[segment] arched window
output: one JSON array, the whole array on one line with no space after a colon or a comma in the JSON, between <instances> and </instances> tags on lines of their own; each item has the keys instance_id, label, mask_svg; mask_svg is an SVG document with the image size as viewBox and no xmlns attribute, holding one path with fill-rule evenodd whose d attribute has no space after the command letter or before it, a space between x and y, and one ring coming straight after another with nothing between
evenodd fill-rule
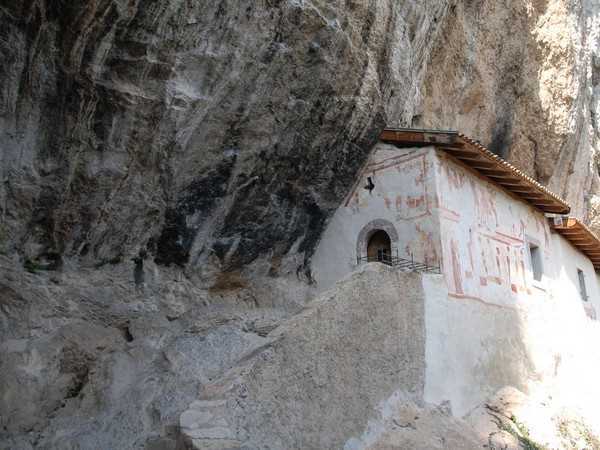
<instances>
[{"instance_id":1,"label":"arched window","mask_svg":"<svg viewBox=\"0 0 600 450\"><path fill-rule=\"evenodd\" d=\"M387 264L391 264L392 262L391 240L389 235L383 230L376 230L371 236L368 242L367 249L367 258L369 262L375 261Z\"/></svg>"}]
</instances>

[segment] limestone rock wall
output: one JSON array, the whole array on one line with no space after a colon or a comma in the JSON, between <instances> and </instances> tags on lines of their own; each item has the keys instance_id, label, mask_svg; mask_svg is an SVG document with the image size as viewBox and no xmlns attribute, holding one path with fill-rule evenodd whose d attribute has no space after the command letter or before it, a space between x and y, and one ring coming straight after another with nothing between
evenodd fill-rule
<instances>
[{"instance_id":1,"label":"limestone rock wall","mask_svg":"<svg viewBox=\"0 0 600 450\"><path fill-rule=\"evenodd\" d=\"M445 21L430 62L422 92L423 103L412 124L430 127L458 129L480 141L568 200L573 205L573 213L586 220L595 221L597 207L599 131L597 123L600 43L599 39L600 7L596 1L528 0L500 2L473 1L456 3Z\"/></svg>"},{"instance_id":2,"label":"limestone rock wall","mask_svg":"<svg viewBox=\"0 0 600 450\"><path fill-rule=\"evenodd\" d=\"M175 450L179 437L179 416L204 386L222 379L224 373L242 361L267 342L267 336L286 315L279 309L254 307L241 299L227 306L213 307L203 293L184 281L162 280L161 291L141 290L132 285L129 272L90 269L77 272L25 272L8 258L0 257L0 450L41 449L118 449Z\"/></svg>"},{"instance_id":3,"label":"limestone rock wall","mask_svg":"<svg viewBox=\"0 0 600 450\"><path fill-rule=\"evenodd\" d=\"M311 254L325 224L349 188L384 125L458 128L498 150L507 147L507 157L569 199L577 212L593 223L600 215L597 174L598 58L598 5L594 0L557 0L490 2L479 0L261 0L257 1L115 0L0 0L0 387L0 441L14 448L174 448L179 438L178 416L206 383L223 378L225 372L263 342L280 321L298 310L309 294Z\"/></svg>"},{"instance_id":4,"label":"limestone rock wall","mask_svg":"<svg viewBox=\"0 0 600 450\"><path fill-rule=\"evenodd\" d=\"M23 0L0 5L2 67L0 71L0 121L2 246L5 252L15 252L37 264L53 267L68 259L80 264L118 263L144 252L163 265L233 271L244 267L261 256L267 261L264 271L279 274L284 256L294 257L290 271L309 272L307 261L326 220L346 192L388 118L388 113L410 116L433 37L448 8L445 0L431 0L427 6L415 1L203 1L157 0L153 1L97 0L82 3Z\"/></svg>"},{"instance_id":5,"label":"limestone rock wall","mask_svg":"<svg viewBox=\"0 0 600 450\"><path fill-rule=\"evenodd\" d=\"M88 265L124 262L142 253L163 266L184 267L207 283L215 283L215 273L242 270L258 260L261 274L301 274L310 281L310 256L328 218L348 189L383 125L458 128L485 143L567 198L579 216L595 224L598 207L597 144L599 8L595 0L561 0L496 2L445 0L413 1L307 1L213 2L96 0L84 3L23 0L0 5L2 67L0 71L0 250L50 268L69 262Z\"/></svg>"}]
</instances>

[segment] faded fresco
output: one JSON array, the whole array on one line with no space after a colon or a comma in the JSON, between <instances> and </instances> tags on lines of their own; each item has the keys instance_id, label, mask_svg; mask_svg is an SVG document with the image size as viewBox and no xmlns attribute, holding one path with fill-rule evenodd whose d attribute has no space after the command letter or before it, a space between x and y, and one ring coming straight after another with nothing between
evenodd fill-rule
<instances>
[{"instance_id":1,"label":"faded fresco","mask_svg":"<svg viewBox=\"0 0 600 450\"><path fill-rule=\"evenodd\" d=\"M561 296L580 302L577 269L585 273L589 297L583 306L589 316L595 316L600 300L595 272L590 260L559 235L552 232L547 219L543 213L440 150L431 147L402 149L379 143L349 194L330 222L313 259L314 276L320 289L324 289L354 270L365 250L368 237L377 229L385 229L392 237L392 250L400 257L440 267L447 285L449 298L475 301L510 308L517 307L527 299L549 299ZM539 280L534 280L529 245L536 248L541 266Z\"/></svg>"},{"instance_id":2,"label":"faded fresco","mask_svg":"<svg viewBox=\"0 0 600 450\"><path fill-rule=\"evenodd\" d=\"M594 303L598 300L595 273L591 262L557 234L551 232L548 220L543 213L484 178L476 172L462 165L441 151L436 151L435 165L437 189L435 202L439 212L442 253L441 265L448 285L449 296L492 303L509 307L526 298L553 298L559 291L566 292L561 283L570 283L573 288L569 295L578 301L578 287L571 280L579 268L586 273ZM534 279L529 247L537 248L541 264L541 276L539 280ZM562 255L569 250L564 247L572 247L567 258Z\"/></svg>"}]
</instances>

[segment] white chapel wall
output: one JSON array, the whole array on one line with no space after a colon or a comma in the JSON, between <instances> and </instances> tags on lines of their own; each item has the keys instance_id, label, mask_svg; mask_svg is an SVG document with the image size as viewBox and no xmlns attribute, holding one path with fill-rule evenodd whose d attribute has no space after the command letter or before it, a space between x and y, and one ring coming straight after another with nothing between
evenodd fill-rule
<instances>
[{"instance_id":1,"label":"white chapel wall","mask_svg":"<svg viewBox=\"0 0 600 450\"><path fill-rule=\"evenodd\" d=\"M443 260L442 267L448 283L449 295L456 298L467 298L500 305L512 306L518 301L527 301L546 297L554 274L554 266L549 225L543 213L507 193L501 188L456 162L441 151L437 151L436 163L438 202L440 221ZM530 242L539 247L542 255L543 275L539 283L533 279L527 246Z\"/></svg>"},{"instance_id":2,"label":"white chapel wall","mask_svg":"<svg viewBox=\"0 0 600 450\"><path fill-rule=\"evenodd\" d=\"M600 292L597 275L591 261L583 253L578 250L567 240L559 234L553 234L552 238L553 246L553 263L555 267L555 277L552 283L552 296L560 301L569 302L578 308L584 309L589 316L594 317L600 310ZM577 270L583 271L588 300L584 302L580 295L579 282Z\"/></svg>"},{"instance_id":3,"label":"white chapel wall","mask_svg":"<svg viewBox=\"0 0 600 450\"><path fill-rule=\"evenodd\" d=\"M313 257L313 274L319 290L325 290L357 268L357 239L366 226L374 220L382 220L393 225L398 235L397 245L400 256L414 255L415 260L442 265L443 276L424 275L426 340L425 400L434 403L449 401L455 415L462 415L504 386L512 385L526 392L541 385L569 381L575 374L573 368L583 364L593 345L580 346L586 339L580 335L598 323L589 320L579 295L576 268L584 270L588 284L589 305L598 308L600 297L596 276L590 261L563 238L551 231L545 215L431 147L416 149L400 149L379 143L351 193L332 218ZM542 254L543 276L540 282L533 280L527 247L529 241L538 245ZM371 194L364 187L370 175L375 186ZM594 373L600 375L600 365Z\"/></svg>"},{"instance_id":4,"label":"white chapel wall","mask_svg":"<svg viewBox=\"0 0 600 450\"><path fill-rule=\"evenodd\" d=\"M597 412L597 405L600 400L600 353L598 349L600 323L588 319L582 309L567 301L526 302L514 308L489 304L469 299L458 299L447 296L445 284L440 277L424 275L426 331L426 366L424 400L432 404L448 402L455 416L461 417L505 386L513 386L528 394L541 390L555 397L562 394L565 401Z\"/></svg>"},{"instance_id":5,"label":"white chapel wall","mask_svg":"<svg viewBox=\"0 0 600 450\"><path fill-rule=\"evenodd\" d=\"M431 147L419 149L400 149L380 142L374 149L368 163L359 176L353 189L331 219L312 258L312 272L319 291L325 290L357 268L357 242L362 230L374 221L384 221L393 225L399 238L399 242L392 242L392 251L400 257L435 265L439 264L440 250L437 218L433 211L435 195L435 186L433 168L434 154ZM371 177L375 188L370 192L363 187L367 184L367 177Z\"/></svg>"},{"instance_id":6,"label":"white chapel wall","mask_svg":"<svg viewBox=\"0 0 600 450\"><path fill-rule=\"evenodd\" d=\"M584 329L595 324L588 320L578 291L577 266L584 271L589 284L590 305L595 305L599 295L596 275L589 260L560 235L552 233L544 215L438 151L435 159L437 191L436 203L439 211L444 282L425 276L426 352L426 371L425 400L434 403L449 401L455 414L461 416L503 386L512 385L526 392L541 386L562 382L568 383L573 375L571 368L582 364L591 347L582 347ZM528 242L534 242L542 251L543 277L539 283L533 279L527 248ZM594 367L595 373L600 373L600 367Z\"/></svg>"},{"instance_id":7,"label":"white chapel wall","mask_svg":"<svg viewBox=\"0 0 600 450\"><path fill-rule=\"evenodd\" d=\"M508 193L499 186L485 179L441 152L436 150L435 166L436 170L437 195L435 201L440 220L440 230L442 250L442 266L451 297L471 299L511 307L523 302L547 300L553 298L567 298L580 306L579 283L577 277L577 268L584 272L589 299L588 303L597 309L600 304L600 293L596 275L591 261L564 238L551 230L547 219L543 213ZM542 257L542 278L538 281L534 279L528 245L538 246Z\"/></svg>"}]
</instances>

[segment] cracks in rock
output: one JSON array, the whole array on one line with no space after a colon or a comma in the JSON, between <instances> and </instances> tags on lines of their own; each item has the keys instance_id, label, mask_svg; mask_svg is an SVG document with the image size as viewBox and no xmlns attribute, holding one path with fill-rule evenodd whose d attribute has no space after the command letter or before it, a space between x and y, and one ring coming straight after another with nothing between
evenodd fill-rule
<instances>
[{"instance_id":1,"label":"cracks in rock","mask_svg":"<svg viewBox=\"0 0 600 450\"><path fill-rule=\"evenodd\" d=\"M206 221L221 199L225 197L228 190L236 160L235 157L224 160L212 170L197 178L188 185L178 200L175 206L168 208L165 212L165 222L156 242L155 262L159 264L168 266L172 264L182 267L189 261L191 248L198 231L201 227L202 221ZM189 217L200 215L196 224L189 225Z\"/></svg>"},{"instance_id":2,"label":"cracks in rock","mask_svg":"<svg viewBox=\"0 0 600 450\"><path fill-rule=\"evenodd\" d=\"M530 135L527 135L527 139L529 140L532 145L533 149L533 166L534 176L537 181L544 185L547 183L547 177L543 176L541 171L539 159L539 148L537 140Z\"/></svg>"},{"instance_id":3,"label":"cracks in rock","mask_svg":"<svg viewBox=\"0 0 600 450\"><path fill-rule=\"evenodd\" d=\"M130 176L131 168L134 163L135 156L133 152L130 152L128 161L123 176L121 176L117 183L115 188L111 191L108 197L98 209L99 213L94 224L91 225L87 235L83 242L87 242L90 243L91 236L94 230L100 226L106 218L110 212L111 204L116 196L121 190ZM98 249L94 247L94 252Z\"/></svg>"},{"instance_id":4,"label":"cracks in rock","mask_svg":"<svg viewBox=\"0 0 600 450\"><path fill-rule=\"evenodd\" d=\"M504 159L508 159L508 150L511 144L511 135L513 127L511 112L507 112L497 118L497 122L494 128L491 141L488 148L494 153Z\"/></svg>"},{"instance_id":5,"label":"cracks in rock","mask_svg":"<svg viewBox=\"0 0 600 450\"><path fill-rule=\"evenodd\" d=\"M485 407L499 431L490 433L488 437L488 445L492 448L496 448L493 437L497 434L504 432L508 433L516 439L522 448L529 450L546 450L545 446L533 440L529 434L529 430L524 424L520 422L513 413L509 416L500 410L497 406L486 404Z\"/></svg>"},{"instance_id":6,"label":"cracks in rock","mask_svg":"<svg viewBox=\"0 0 600 450\"><path fill-rule=\"evenodd\" d=\"M75 374L73 381L66 394L65 399L68 399L78 397L85 386L88 382L89 376L89 370L86 365L83 370Z\"/></svg>"},{"instance_id":7,"label":"cracks in rock","mask_svg":"<svg viewBox=\"0 0 600 450\"><path fill-rule=\"evenodd\" d=\"M129 343L133 341L134 341L134 336L131 334L129 321L126 322L126 323L119 327L118 328L122 335L125 341Z\"/></svg>"},{"instance_id":8,"label":"cracks in rock","mask_svg":"<svg viewBox=\"0 0 600 450\"><path fill-rule=\"evenodd\" d=\"M392 420L393 424L398 428L405 429L409 429L416 430L417 428L413 422L402 423L398 422L395 418L393 419Z\"/></svg>"},{"instance_id":9,"label":"cracks in rock","mask_svg":"<svg viewBox=\"0 0 600 450\"><path fill-rule=\"evenodd\" d=\"M277 328L280 324L276 322L274 323L258 323L255 321L250 321L252 322L242 324L242 331L249 333L255 334L260 337L267 337L273 330Z\"/></svg>"},{"instance_id":10,"label":"cracks in rock","mask_svg":"<svg viewBox=\"0 0 600 450\"><path fill-rule=\"evenodd\" d=\"M597 142L600 137L599 119L597 112L600 107L600 58L593 56L592 59L592 85L591 87L592 91L589 97L589 103L588 108L590 115L590 121L592 128L592 145L597 146ZM600 176L600 155L596 153L593 158L595 173ZM590 209L588 204L588 206L588 212Z\"/></svg>"},{"instance_id":11,"label":"cracks in rock","mask_svg":"<svg viewBox=\"0 0 600 450\"><path fill-rule=\"evenodd\" d=\"M71 380L67 386L64 396L64 400L75 398L82 396L82 392L88 382L91 368L94 358L80 349L75 343L64 347L62 351L62 356L59 365L60 372L71 375Z\"/></svg>"}]
</instances>

